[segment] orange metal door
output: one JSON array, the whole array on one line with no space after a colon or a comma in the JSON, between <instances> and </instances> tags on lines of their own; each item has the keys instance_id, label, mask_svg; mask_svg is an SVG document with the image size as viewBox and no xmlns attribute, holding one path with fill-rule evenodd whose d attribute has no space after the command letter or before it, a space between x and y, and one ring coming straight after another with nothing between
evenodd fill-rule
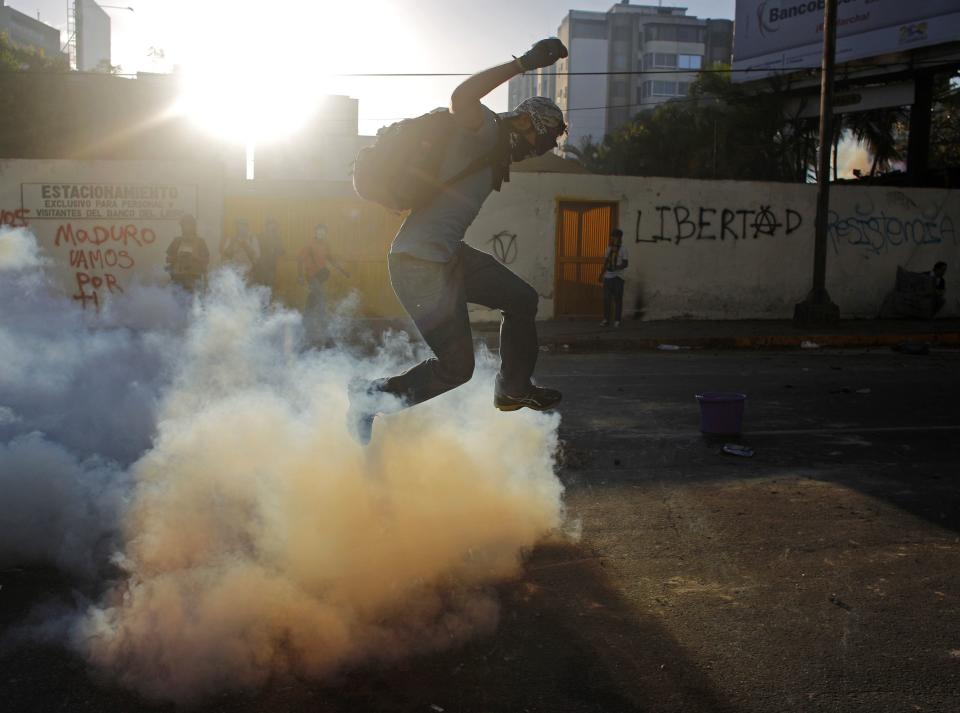
<instances>
[{"instance_id":1,"label":"orange metal door","mask_svg":"<svg viewBox=\"0 0 960 713\"><path fill-rule=\"evenodd\" d=\"M617 225L617 203L571 202L561 202L558 209L556 263L555 316L585 316L602 314L602 285L600 278L602 271L604 254L608 241L611 228Z\"/></svg>"}]
</instances>

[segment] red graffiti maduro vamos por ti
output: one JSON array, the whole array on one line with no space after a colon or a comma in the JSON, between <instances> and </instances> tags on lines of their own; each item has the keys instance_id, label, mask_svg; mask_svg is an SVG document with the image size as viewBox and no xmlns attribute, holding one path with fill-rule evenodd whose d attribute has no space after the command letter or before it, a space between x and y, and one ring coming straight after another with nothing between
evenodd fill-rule
<instances>
[{"instance_id":1,"label":"red graffiti maduro vamos por ti","mask_svg":"<svg viewBox=\"0 0 960 713\"><path fill-rule=\"evenodd\" d=\"M79 228L74 228L72 224L68 223L58 226L54 243L58 247L64 244L76 246L86 244L98 246L113 242L128 247L132 246L140 247L153 244L157 238L156 232L150 228L138 226L134 224L114 225L107 226L101 225L94 225L91 229Z\"/></svg>"},{"instance_id":2,"label":"red graffiti maduro vamos por ti","mask_svg":"<svg viewBox=\"0 0 960 713\"><path fill-rule=\"evenodd\" d=\"M153 229L132 224L96 225L89 228L75 227L69 223L58 226L54 243L55 247L70 246L70 267L75 268L76 291L71 297L86 307L89 303L98 309L100 305L99 291L104 288L111 294L122 294L123 290L116 275L111 272L96 273L108 269L130 270L137 264L131 250L151 245L157 241L157 235Z\"/></svg>"},{"instance_id":3,"label":"red graffiti maduro vamos por ti","mask_svg":"<svg viewBox=\"0 0 960 713\"><path fill-rule=\"evenodd\" d=\"M26 228L30 226L29 219L30 209L18 208L16 209L0 209L0 227L17 228Z\"/></svg>"}]
</instances>

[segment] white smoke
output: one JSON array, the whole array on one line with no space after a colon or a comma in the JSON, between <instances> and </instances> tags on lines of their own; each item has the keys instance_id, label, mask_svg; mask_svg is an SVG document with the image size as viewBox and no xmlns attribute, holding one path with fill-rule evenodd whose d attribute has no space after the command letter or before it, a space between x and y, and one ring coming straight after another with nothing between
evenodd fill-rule
<instances>
[{"instance_id":1,"label":"white smoke","mask_svg":"<svg viewBox=\"0 0 960 713\"><path fill-rule=\"evenodd\" d=\"M0 377L0 488L13 496L0 500L0 563L48 562L75 573L93 574L111 557L125 575L108 586L101 602L77 618L73 640L98 666L146 695L185 701L225 688L254 686L284 674L318 676L360 660L396 658L450 645L495 626L497 606L487 587L517 572L523 552L562 525L562 487L553 472L558 417L527 412L504 414L492 409L493 361L480 354L477 374L467 386L408 411L376 420L372 444L365 449L348 438L346 384L355 376L378 377L411 365L416 350L405 337L392 336L366 357L343 350L302 351L296 348L302 330L299 315L270 305L267 291L246 289L235 273L214 275L207 297L182 309L164 307L165 295L133 292L131 302L105 316L113 326L90 328L88 316L41 291L0 317L0 358L10 356L16 375ZM38 261L0 266L0 275L36 273ZM41 352L42 369L25 357ZM0 297L19 280L3 280ZM329 333L343 336L346 321Z\"/></svg>"}]
</instances>

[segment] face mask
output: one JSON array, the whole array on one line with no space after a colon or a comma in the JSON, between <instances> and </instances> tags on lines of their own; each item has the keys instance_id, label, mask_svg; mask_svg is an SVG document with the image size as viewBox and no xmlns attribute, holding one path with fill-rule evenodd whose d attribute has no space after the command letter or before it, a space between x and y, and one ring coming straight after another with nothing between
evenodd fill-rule
<instances>
[{"instance_id":1,"label":"face mask","mask_svg":"<svg viewBox=\"0 0 960 713\"><path fill-rule=\"evenodd\" d=\"M553 149L557 146L556 138L549 135L537 135L533 146L528 142L526 138L521 135L514 133L510 133L511 151L511 160L515 162L520 161L536 156L542 155Z\"/></svg>"},{"instance_id":2,"label":"face mask","mask_svg":"<svg viewBox=\"0 0 960 713\"><path fill-rule=\"evenodd\" d=\"M535 150L537 155L542 155L556 148L557 146L557 141L555 137L548 135L537 135L535 145Z\"/></svg>"},{"instance_id":3,"label":"face mask","mask_svg":"<svg viewBox=\"0 0 960 713\"><path fill-rule=\"evenodd\" d=\"M510 155L513 162L521 161L532 156L534 148L526 140L523 136L511 132L509 136L510 140Z\"/></svg>"}]
</instances>

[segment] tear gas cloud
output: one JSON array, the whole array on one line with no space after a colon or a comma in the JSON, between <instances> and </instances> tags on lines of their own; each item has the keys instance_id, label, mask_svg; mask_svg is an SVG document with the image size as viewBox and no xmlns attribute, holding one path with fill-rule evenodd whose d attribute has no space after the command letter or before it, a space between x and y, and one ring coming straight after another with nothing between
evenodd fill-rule
<instances>
[{"instance_id":1,"label":"tear gas cloud","mask_svg":"<svg viewBox=\"0 0 960 713\"><path fill-rule=\"evenodd\" d=\"M117 680L149 696L186 701L226 688L256 686L283 674L321 676L344 665L394 659L455 644L496 626L497 606L489 586L517 573L523 552L563 525L562 487L553 472L558 416L526 412L503 414L491 408L495 361L481 354L471 383L422 406L377 420L372 445L362 449L346 435L346 385L353 376L377 377L413 363L418 351L402 334L388 336L366 357L344 349L298 350L302 329L299 314L271 306L265 290L245 288L239 276L226 270L213 275L208 295L195 302L166 288L136 287L96 318L54 295L42 277L42 260L32 236L23 230L0 233L0 297L6 306L0 321L0 565L51 564L86 579L100 590L96 604L74 614L66 640Z\"/></svg>"}]
</instances>

